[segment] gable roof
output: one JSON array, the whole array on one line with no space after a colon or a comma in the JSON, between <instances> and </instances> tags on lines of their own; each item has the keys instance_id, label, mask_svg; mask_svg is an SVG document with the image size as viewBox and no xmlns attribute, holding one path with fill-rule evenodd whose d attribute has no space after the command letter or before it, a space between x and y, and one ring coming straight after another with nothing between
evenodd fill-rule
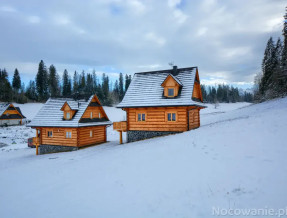
<instances>
[{"instance_id":1,"label":"gable roof","mask_svg":"<svg viewBox=\"0 0 287 218\"><path fill-rule=\"evenodd\" d=\"M182 84L180 80L171 74L169 74L162 83L161 85L163 85L169 77L172 77L178 84L178 85L182 86Z\"/></svg>"},{"instance_id":2,"label":"gable roof","mask_svg":"<svg viewBox=\"0 0 287 218\"><path fill-rule=\"evenodd\" d=\"M10 105L10 103L0 103L0 116L7 110Z\"/></svg>"},{"instance_id":3,"label":"gable roof","mask_svg":"<svg viewBox=\"0 0 287 218\"><path fill-rule=\"evenodd\" d=\"M192 100L195 79L197 67L193 67L189 68L183 68L177 69L176 75L174 74L172 69L168 70L139 73L135 74L127 91L121 103L117 105L118 108L139 107L145 107L184 106L196 106L205 107L203 103ZM177 81L181 83L182 87L178 96L174 98L166 98L163 94L164 89L161 85L168 75L172 75Z\"/></svg>"},{"instance_id":4,"label":"gable roof","mask_svg":"<svg viewBox=\"0 0 287 218\"><path fill-rule=\"evenodd\" d=\"M0 103L0 115L1 119L19 119L26 118L22 113L19 107L14 107L14 105L10 103ZM10 105L17 110L19 114L11 114L7 116L8 115L3 115L4 112L9 109Z\"/></svg>"},{"instance_id":5,"label":"gable roof","mask_svg":"<svg viewBox=\"0 0 287 218\"><path fill-rule=\"evenodd\" d=\"M86 123L81 123L79 122L81 118L89 104L92 100L93 99L94 95L90 97L88 101L83 100L75 101L73 99L67 98L49 98L48 100L40 110L32 121L26 126L35 127L77 127L90 126L105 125L109 125L112 123L108 120L104 121L98 121ZM63 111L61 111L62 106L67 102L69 102L69 103L73 102L73 107L72 105L73 109L76 104L78 106L77 110L79 110L77 112L72 119L68 120L64 120L63 117Z\"/></svg>"},{"instance_id":6,"label":"gable roof","mask_svg":"<svg viewBox=\"0 0 287 218\"><path fill-rule=\"evenodd\" d=\"M19 112L22 117L22 118L26 118L22 113L19 107L15 107L18 112Z\"/></svg>"}]
</instances>

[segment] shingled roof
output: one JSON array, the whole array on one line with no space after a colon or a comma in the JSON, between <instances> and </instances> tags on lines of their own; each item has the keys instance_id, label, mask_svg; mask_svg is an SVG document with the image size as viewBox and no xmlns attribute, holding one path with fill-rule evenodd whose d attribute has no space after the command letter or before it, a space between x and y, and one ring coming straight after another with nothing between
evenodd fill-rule
<instances>
[{"instance_id":1,"label":"shingled roof","mask_svg":"<svg viewBox=\"0 0 287 218\"><path fill-rule=\"evenodd\" d=\"M183 68L177 69L176 74L173 69L168 70L158 71L139 73L135 73L131 83L121 103L117 105L118 108L137 107L143 107L178 106L196 106L205 107L203 103L192 100L193 91L196 74L197 67L193 67L189 68ZM161 85L167 77L168 75L172 75L173 78L182 86L180 92L178 96L173 98L167 98L163 96L164 89Z\"/></svg>"},{"instance_id":2,"label":"shingled roof","mask_svg":"<svg viewBox=\"0 0 287 218\"><path fill-rule=\"evenodd\" d=\"M0 103L0 116L6 111L10 104L8 103Z\"/></svg>"},{"instance_id":3,"label":"shingled roof","mask_svg":"<svg viewBox=\"0 0 287 218\"><path fill-rule=\"evenodd\" d=\"M26 126L35 127L76 127L91 126L104 125L108 125L112 124L110 120L85 123L80 123L80 120L94 96L94 95L90 97L88 101L81 100L79 101L74 101L73 99L65 98L52 98L48 99L48 100L40 110L32 121ZM71 120L64 120L63 117L63 111L60 110L65 102L68 102L69 106L70 106L75 110L77 110L77 112Z\"/></svg>"},{"instance_id":4,"label":"shingled roof","mask_svg":"<svg viewBox=\"0 0 287 218\"><path fill-rule=\"evenodd\" d=\"M10 108L9 108L11 104L12 103L0 103L0 119L21 119L26 118L22 113L19 107L15 107L15 108L19 113L21 115L15 114L6 115L2 114L7 110L9 110L13 109L14 111L14 106Z\"/></svg>"}]
</instances>

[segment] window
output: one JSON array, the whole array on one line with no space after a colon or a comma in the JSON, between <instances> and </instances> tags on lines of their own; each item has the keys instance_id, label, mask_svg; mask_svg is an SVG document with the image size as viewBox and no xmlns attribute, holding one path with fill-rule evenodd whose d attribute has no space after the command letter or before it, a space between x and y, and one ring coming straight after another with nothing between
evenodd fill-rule
<instances>
[{"instance_id":1,"label":"window","mask_svg":"<svg viewBox=\"0 0 287 218\"><path fill-rule=\"evenodd\" d=\"M66 119L70 119L70 113L68 111L66 114Z\"/></svg>"},{"instance_id":2,"label":"window","mask_svg":"<svg viewBox=\"0 0 287 218\"><path fill-rule=\"evenodd\" d=\"M101 113L99 113L99 118L101 118Z\"/></svg>"},{"instance_id":3,"label":"window","mask_svg":"<svg viewBox=\"0 0 287 218\"><path fill-rule=\"evenodd\" d=\"M136 120L141 121L146 121L146 117L145 113L138 113L138 119Z\"/></svg>"},{"instance_id":4,"label":"window","mask_svg":"<svg viewBox=\"0 0 287 218\"><path fill-rule=\"evenodd\" d=\"M90 117L92 120L93 116L93 112L90 112Z\"/></svg>"},{"instance_id":5,"label":"window","mask_svg":"<svg viewBox=\"0 0 287 218\"><path fill-rule=\"evenodd\" d=\"M168 96L169 96L173 97L174 95L174 88L168 88Z\"/></svg>"},{"instance_id":6,"label":"window","mask_svg":"<svg viewBox=\"0 0 287 218\"><path fill-rule=\"evenodd\" d=\"M93 132L94 131L90 130L90 137L93 137Z\"/></svg>"},{"instance_id":7,"label":"window","mask_svg":"<svg viewBox=\"0 0 287 218\"><path fill-rule=\"evenodd\" d=\"M47 133L48 137L53 137L53 131L48 131Z\"/></svg>"},{"instance_id":8,"label":"window","mask_svg":"<svg viewBox=\"0 0 287 218\"><path fill-rule=\"evenodd\" d=\"M66 138L71 138L72 136L72 132L67 131L66 134Z\"/></svg>"},{"instance_id":9,"label":"window","mask_svg":"<svg viewBox=\"0 0 287 218\"><path fill-rule=\"evenodd\" d=\"M170 121L176 121L176 113L167 113L167 120Z\"/></svg>"}]
</instances>

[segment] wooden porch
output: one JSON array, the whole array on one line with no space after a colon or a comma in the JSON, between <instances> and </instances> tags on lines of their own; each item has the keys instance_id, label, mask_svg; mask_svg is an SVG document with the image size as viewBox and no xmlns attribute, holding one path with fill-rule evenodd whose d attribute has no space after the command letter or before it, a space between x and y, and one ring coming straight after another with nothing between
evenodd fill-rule
<instances>
[{"instance_id":1,"label":"wooden porch","mask_svg":"<svg viewBox=\"0 0 287 218\"><path fill-rule=\"evenodd\" d=\"M123 142L122 137L122 132L126 132L127 130L127 121L123 121L119 122L113 122L113 130L115 130L119 132L120 136L120 144L124 143Z\"/></svg>"}]
</instances>

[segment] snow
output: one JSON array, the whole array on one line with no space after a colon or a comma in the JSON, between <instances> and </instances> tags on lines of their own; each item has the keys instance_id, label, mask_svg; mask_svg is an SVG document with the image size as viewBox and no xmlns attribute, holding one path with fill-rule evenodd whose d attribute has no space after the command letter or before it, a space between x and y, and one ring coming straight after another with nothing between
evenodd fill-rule
<instances>
[{"instance_id":1,"label":"snow","mask_svg":"<svg viewBox=\"0 0 287 218\"><path fill-rule=\"evenodd\" d=\"M277 209L286 208L287 192L286 186L287 180L287 147L286 138L287 116L287 97L255 105L241 103L235 104L220 104L219 108L210 107L201 111L201 128L180 134L156 138L128 144L118 145L118 133L110 135L112 131L110 126L108 132L109 142L98 146L89 147L78 151L36 156L35 149L23 148L15 150L11 149L16 144L9 144L10 151L0 147L0 205L1 217L146 217L212 217L212 207L227 208L270 208ZM110 108L105 108L110 119L121 120L124 114L120 109ZM0 129L1 134L14 135L19 129L12 126L10 130Z\"/></svg>"},{"instance_id":2,"label":"snow","mask_svg":"<svg viewBox=\"0 0 287 218\"><path fill-rule=\"evenodd\" d=\"M12 104L16 107L19 107L22 113L28 120L32 120L40 109L41 109L44 104L40 103L30 103L22 104L14 103Z\"/></svg>"}]
</instances>

